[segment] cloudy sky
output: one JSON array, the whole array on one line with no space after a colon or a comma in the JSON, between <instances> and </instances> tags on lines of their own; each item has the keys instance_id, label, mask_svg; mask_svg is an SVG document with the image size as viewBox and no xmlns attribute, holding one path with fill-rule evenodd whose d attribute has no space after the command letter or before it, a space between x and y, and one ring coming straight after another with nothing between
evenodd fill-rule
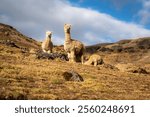
<instances>
[{"instance_id":1,"label":"cloudy sky","mask_svg":"<svg viewBox=\"0 0 150 117\"><path fill-rule=\"evenodd\" d=\"M54 44L63 44L64 40L64 34L63 27L66 22L72 24L71 34L73 39L77 39L81 41L87 45L90 45L98 43L109 42L114 42L123 39L142 37L150 36L150 0L0 0L0 22L8 24L13 26L19 30L19 31L28 36L41 41L45 38L45 31L49 30L53 32L52 38Z\"/></svg>"}]
</instances>

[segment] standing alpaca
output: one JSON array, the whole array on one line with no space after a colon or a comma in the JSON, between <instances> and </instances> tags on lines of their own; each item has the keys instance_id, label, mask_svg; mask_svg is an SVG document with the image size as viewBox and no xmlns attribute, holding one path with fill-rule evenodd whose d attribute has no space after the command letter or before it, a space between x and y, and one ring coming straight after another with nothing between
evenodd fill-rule
<instances>
[{"instance_id":1,"label":"standing alpaca","mask_svg":"<svg viewBox=\"0 0 150 117\"><path fill-rule=\"evenodd\" d=\"M42 44L42 48L43 52L50 53L52 53L53 45L52 41L51 40L52 32L48 31L46 33L46 38L43 42Z\"/></svg>"},{"instance_id":2,"label":"standing alpaca","mask_svg":"<svg viewBox=\"0 0 150 117\"><path fill-rule=\"evenodd\" d=\"M77 60L82 62L83 65L83 61L84 57L83 56L85 51L85 47L84 47L83 43L82 43L79 41L72 39L71 40L70 28L71 30L71 25L69 24L65 24L64 27L65 36L64 49L67 53L68 55L69 61L75 63L73 62L77 62Z\"/></svg>"}]
</instances>

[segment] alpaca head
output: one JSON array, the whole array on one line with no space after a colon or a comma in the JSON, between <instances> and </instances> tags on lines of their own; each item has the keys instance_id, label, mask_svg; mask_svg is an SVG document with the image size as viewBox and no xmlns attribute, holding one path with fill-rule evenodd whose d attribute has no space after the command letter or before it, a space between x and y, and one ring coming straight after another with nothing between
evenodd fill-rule
<instances>
[{"instance_id":1,"label":"alpaca head","mask_svg":"<svg viewBox=\"0 0 150 117\"><path fill-rule=\"evenodd\" d=\"M72 24L66 24L65 23L64 28L65 33L70 33L71 25Z\"/></svg>"},{"instance_id":2,"label":"alpaca head","mask_svg":"<svg viewBox=\"0 0 150 117\"><path fill-rule=\"evenodd\" d=\"M51 38L52 32L50 31L46 31L46 37L47 37Z\"/></svg>"}]
</instances>

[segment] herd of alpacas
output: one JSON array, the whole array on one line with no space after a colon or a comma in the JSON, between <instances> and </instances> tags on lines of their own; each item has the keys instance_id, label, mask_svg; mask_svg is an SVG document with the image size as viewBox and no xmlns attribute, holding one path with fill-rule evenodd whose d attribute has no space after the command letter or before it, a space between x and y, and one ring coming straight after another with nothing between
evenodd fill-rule
<instances>
[{"instance_id":1,"label":"herd of alpacas","mask_svg":"<svg viewBox=\"0 0 150 117\"><path fill-rule=\"evenodd\" d=\"M65 38L64 45L64 49L66 52L68 56L69 60L69 62L74 63L79 62L79 61L83 64L88 65L92 65L97 66L97 65L102 63L102 58L98 54L94 54L90 56L88 61L84 62L85 48L84 44L81 42L77 40L72 39L71 36L70 32L71 28L71 25L69 24L65 24L64 27ZM42 44L42 51L46 53L52 53L53 48L53 44L51 39L52 35L52 32L48 31L46 33L46 37Z\"/></svg>"}]
</instances>

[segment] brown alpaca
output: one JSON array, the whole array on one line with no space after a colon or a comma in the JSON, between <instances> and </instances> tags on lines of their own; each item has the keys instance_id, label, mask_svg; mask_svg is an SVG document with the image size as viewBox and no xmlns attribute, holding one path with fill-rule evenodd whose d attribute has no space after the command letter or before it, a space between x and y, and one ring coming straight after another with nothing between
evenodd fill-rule
<instances>
[{"instance_id":1,"label":"brown alpaca","mask_svg":"<svg viewBox=\"0 0 150 117\"><path fill-rule=\"evenodd\" d=\"M72 39L71 38L70 29L71 31L71 25L69 24L65 24L64 27L65 36L64 49L67 53L68 55L69 61L75 63L73 62L81 61L83 65L83 61L84 57L83 58L85 50L84 44L79 41Z\"/></svg>"},{"instance_id":2,"label":"brown alpaca","mask_svg":"<svg viewBox=\"0 0 150 117\"><path fill-rule=\"evenodd\" d=\"M90 56L89 60L84 63L86 65L92 65L97 66L98 64L102 64L103 62L103 60L100 55L94 54Z\"/></svg>"},{"instance_id":3,"label":"brown alpaca","mask_svg":"<svg viewBox=\"0 0 150 117\"><path fill-rule=\"evenodd\" d=\"M50 53L52 53L53 45L52 41L51 40L52 32L48 31L46 33L46 38L43 42L42 44L42 48L43 52Z\"/></svg>"}]
</instances>

